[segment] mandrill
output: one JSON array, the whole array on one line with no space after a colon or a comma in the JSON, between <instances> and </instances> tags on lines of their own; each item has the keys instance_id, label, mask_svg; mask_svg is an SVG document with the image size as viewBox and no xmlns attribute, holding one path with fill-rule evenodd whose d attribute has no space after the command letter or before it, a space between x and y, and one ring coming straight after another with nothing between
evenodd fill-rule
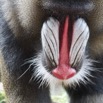
<instances>
[{"instance_id":1,"label":"mandrill","mask_svg":"<svg viewBox=\"0 0 103 103\"><path fill-rule=\"evenodd\" d=\"M103 103L103 56L103 1L101 0L0 0L0 72L1 80L3 83L7 99L7 103L52 103L50 96L50 87L54 86L58 87L58 85L62 86L67 92L70 99L70 103Z\"/></svg>"}]
</instances>

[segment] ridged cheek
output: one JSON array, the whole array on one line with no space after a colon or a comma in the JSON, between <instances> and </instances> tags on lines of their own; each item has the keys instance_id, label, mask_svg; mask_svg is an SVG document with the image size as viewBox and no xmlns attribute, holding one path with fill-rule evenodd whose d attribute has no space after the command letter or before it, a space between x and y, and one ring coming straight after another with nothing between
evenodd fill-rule
<instances>
[{"instance_id":1,"label":"ridged cheek","mask_svg":"<svg viewBox=\"0 0 103 103\"><path fill-rule=\"evenodd\" d=\"M81 62L82 59L85 53L85 51L89 37L90 31L89 33L89 29L86 23L83 19L82 20L81 18L77 20L74 24L73 29L73 33L71 46L70 53L70 64L73 66L77 65L77 63Z\"/></svg>"}]
</instances>

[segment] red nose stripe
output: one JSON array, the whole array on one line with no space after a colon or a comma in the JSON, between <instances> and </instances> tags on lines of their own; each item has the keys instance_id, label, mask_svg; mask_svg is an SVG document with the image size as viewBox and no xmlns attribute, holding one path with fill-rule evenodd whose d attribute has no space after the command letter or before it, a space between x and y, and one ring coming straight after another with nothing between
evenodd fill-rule
<instances>
[{"instance_id":1,"label":"red nose stripe","mask_svg":"<svg viewBox=\"0 0 103 103\"><path fill-rule=\"evenodd\" d=\"M64 64L70 65L69 64L69 50L70 52L69 47L69 43L70 45L69 41L70 42L68 37L68 33L69 29L68 31L69 27L69 18L67 17L65 21L64 27L63 31L64 29L62 36L61 34L62 38L60 39L63 39L59 41L61 41L60 45L61 43L60 48L60 54L59 61L59 65Z\"/></svg>"},{"instance_id":2,"label":"red nose stripe","mask_svg":"<svg viewBox=\"0 0 103 103\"><path fill-rule=\"evenodd\" d=\"M52 71L52 74L59 79L66 79L70 78L75 75L76 71L72 68L71 68L70 64L70 60L69 55L70 49L69 51L70 47L71 41L69 41L69 37L71 36L71 34L69 35L69 32L68 34L70 24L69 21L69 17L66 17L66 19L64 25L62 37L61 40L62 38L60 45L61 43L60 47L59 62L59 64L57 68Z\"/></svg>"}]
</instances>

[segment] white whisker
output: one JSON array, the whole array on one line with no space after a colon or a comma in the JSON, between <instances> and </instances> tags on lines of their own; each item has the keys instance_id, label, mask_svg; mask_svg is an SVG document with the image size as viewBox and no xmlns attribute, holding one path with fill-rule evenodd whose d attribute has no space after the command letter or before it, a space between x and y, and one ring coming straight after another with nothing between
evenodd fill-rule
<instances>
[{"instance_id":1,"label":"white whisker","mask_svg":"<svg viewBox=\"0 0 103 103\"><path fill-rule=\"evenodd\" d=\"M19 76L18 79L22 78L28 71L34 63L30 64L28 68L22 73L23 74ZM24 65L24 64L23 63L23 65Z\"/></svg>"}]
</instances>

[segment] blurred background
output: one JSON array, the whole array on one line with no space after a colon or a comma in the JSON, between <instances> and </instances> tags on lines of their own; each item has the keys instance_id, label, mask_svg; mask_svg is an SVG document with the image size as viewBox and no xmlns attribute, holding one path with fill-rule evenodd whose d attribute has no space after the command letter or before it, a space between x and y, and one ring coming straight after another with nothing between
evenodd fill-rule
<instances>
[{"instance_id":1,"label":"blurred background","mask_svg":"<svg viewBox=\"0 0 103 103\"><path fill-rule=\"evenodd\" d=\"M53 101L53 102L60 103L68 103L68 99L69 100L66 93L61 87L56 87L58 88L54 87L51 91L51 97ZM0 81L0 103L6 103L5 94L3 87L3 85Z\"/></svg>"},{"instance_id":2,"label":"blurred background","mask_svg":"<svg viewBox=\"0 0 103 103\"><path fill-rule=\"evenodd\" d=\"M5 99L5 95L2 83L0 81L0 103L6 103Z\"/></svg>"}]
</instances>

